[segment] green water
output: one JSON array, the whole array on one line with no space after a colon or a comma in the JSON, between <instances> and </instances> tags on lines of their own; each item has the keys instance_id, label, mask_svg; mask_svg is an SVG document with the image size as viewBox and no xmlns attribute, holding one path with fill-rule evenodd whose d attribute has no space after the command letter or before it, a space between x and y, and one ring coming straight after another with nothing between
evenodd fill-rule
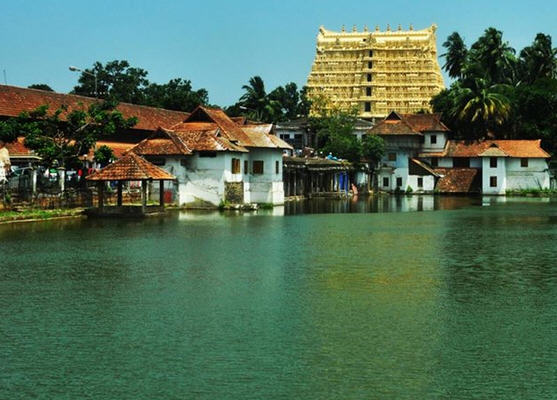
<instances>
[{"instance_id":1,"label":"green water","mask_svg":"<svg viewBox=\"0 0 557 400\"><path fill-rule=\"evenodd\" d=\"M368 201L297 203L286 208L257 214L179 213L164 218L141 221L104 220L100 221L74 220L0 226L0 399L369 399L548 399L557 397L557 202L546 200L498 202L492 199L426 198L419 200L385 198Z\"/></svg>"}]
</instances>

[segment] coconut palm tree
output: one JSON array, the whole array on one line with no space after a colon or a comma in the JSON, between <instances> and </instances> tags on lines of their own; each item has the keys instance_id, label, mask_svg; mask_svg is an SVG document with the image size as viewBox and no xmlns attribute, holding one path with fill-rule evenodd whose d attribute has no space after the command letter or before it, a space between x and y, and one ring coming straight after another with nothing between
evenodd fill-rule
<instances>
[{"instance_id":1,"label":"coconut palm tree","mask_svg":"<svg viewBox=\"0 0 557 400\"><path fill-rule=\"evenodd\" d=\"M516 72L517 60L515 56L515 51L508 43L503 41L502 32L494 28L490 27L484 33L472 46L469 54L470 58L470 63L479 65L483 70L485 78L489 80L492 84L500 83L511 84L516 82Z\"/></svg>"},{"instance_id":2,"label":"coconut palm tree","mask_svg":"<svg viewBox=\"0 0 557 400\"><path fill-rule=\"evenodd\" d=\"M445 57L445 63L443 68L451 78L461 78L463 69L467 61L468 54L468 50L461 36L457 32L453 32L442 45L448 50L441 56Z\"/></svg>"},{"instance_id":3,"label":"coconut palm tree","mask_svg":"<svg viewBox=\"0 0 557 400\"><path fill-rule=\"evenodd\" d=\"M532 83L538 79L545 78L553 78L557 77L557 48L553 48L551 36L540 33L538 33L532 45L524 48L520 53L520 69L523 80L527 83Z\"/></svg>"},{"instance_id":4,"label":"coconut palm tree","mask_svg":"<svg viewBox=\"0 0 557 400\"><path fill-rule=\"evenodd\" d=\"M277 119L280 113L281 105L275 100L271 99L265 90L264 82L260 76L255 76L249 79L248 85L243 85L242 88L245 92L240 98L240 108L246 111L247 117L258 121L273 122Z\"/></svg>"},{"instance_id":5,"label":"coconut palm tree","mask_svg":"<svg viewBox=\"0 0 557 400\"><path fill-rule=\"evenodd\" d=\"M488 131L494 131L506 122L511 113L511 103L505 92L509 89L508 85L498 84L490 85L488 80L481 78L476 78L469 87L460 87L455 95L454 109L452 111L453 117L459 121L460 125L466 127L464 130L469 138L480 138L485 136Z\"/></svg>"}]
</instances>

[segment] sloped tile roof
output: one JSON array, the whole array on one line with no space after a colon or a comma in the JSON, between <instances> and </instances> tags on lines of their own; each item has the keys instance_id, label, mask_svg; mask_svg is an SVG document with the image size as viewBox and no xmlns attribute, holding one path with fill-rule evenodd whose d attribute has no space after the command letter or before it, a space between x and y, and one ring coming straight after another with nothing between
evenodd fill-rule
<instances>
[{"instance_id":1,"label":"sloped tile roof","mask_svg":"<svg viewBox=\"0 0 557 400\"><path fill-rule=\"evenodd\" d=\"M422 133L414 128L403 116L395 112L391 112L385 119L381 121L367 132L370 134L381 135L413 135L422 136Z\"/></svg>"},{"instance_id":2,"label":"sloped tile roof","mask_svg":"<svg viewBox=\"0 0 557 400\"><path fill-rule=\"evenodd\" d=\"M176 178L164 170L147 161L140 156L132 152L128 152L125 156L97 172L86 177L87 180L98 181L107 181L126 180L130 181L143 180L173 180Z\"/></svg>"},{"instance_id":3,"label":"sloped tile roof","mask_svg":"<svg viewBox=\"0 0 557 400\"><path fill-rule=\"evenodd\" d=\"M61 106L66 105L70 111L75 110L87 109L92 104L98 100L93 98L69 94L64 94L34 89L23 88L11 86L0 85L0 117L15 117L24 111L31 111L45 104L49 105L49 111L53 112ZM137 130L154 131L159 127L169 127L177 123L182 121L190 115L188 113L126 103L119 103L117 110L121 112L125 118L135 117L139 118L137 124L130 129Z\"/></svg>"},{"instance_id":4,"label":"sloped tile roof","mask_svg":"<svg viewBox=\"0 0 557 400\"><path fill-rule=\"evenodd\" d=\"M271 133L273 130L273 124L259 124L257 125L246 125L242 126L242 129L247 135L253 143L253 147L270 148L293 149L293 147L275 135Z\"/></svg>"},{"instance_id":5,"label":"sloped tile roof","mask_svg":"<svg viewBox=\"0 0 557 400\"><path fill-rule=\"evenodd\" d=\"M541 140L496 140L470 141L449 141L444 152L444 156L451 157L478 157L491 147L496 147L505 154L510 157L529 158L550 158L549 154L541 148Z\"/></svg>"},{"instance_id":6,"label":"sloped tile roof","mask_svg":"<svg viewBox=\"0 0 557 400\"><path fill-rule=\"evenodd\" d=\"M434 113L432 114L399 114L407 122L416 130L423 133L428 131L437 132L447 132L450 130L440 121L441 113Z\"/></svg>"},{"instance_id":7,"label":"sloped tile roof","mask_svg":"<svg viewBox=\"0 0 557 400\"><path fill-rule=\"evenodd\" d=\"M479 179L481 178L481 174L479 174L479 169L471 168L435 168L434 171L441 177L438 181L435 188L438 191L442 193L461 193L478 192L480 189L480 184Z\"/></svg>"},{"instance_id":8,"label":"sloped tile roof","mask_svg":"<svg viewBox=\"0 0 557 400\"><path fill-rule=\"evenodd\" d=\"M6 143L5 144L11 157L20 157L35 156L34 152L26 147L24 143L24 137L18 137L14 142Z\"/></svg>"},{"instance_id":9,"label":"sloped tile roof","mask_svg":"<svg viewBox=\"0 0 557 400\"><path fill-rule=\"evenodd\" d=\"M254 145L246 133L242 130L241 126L237 124L233 121L220 109L199 106L183 121L184 123L199 122L208 122L215 123L220 129L222 135L232 142L234 142L241 146L254 146ZM171 128L175 131L175 126Z\"/></svg>"}]
</instances>

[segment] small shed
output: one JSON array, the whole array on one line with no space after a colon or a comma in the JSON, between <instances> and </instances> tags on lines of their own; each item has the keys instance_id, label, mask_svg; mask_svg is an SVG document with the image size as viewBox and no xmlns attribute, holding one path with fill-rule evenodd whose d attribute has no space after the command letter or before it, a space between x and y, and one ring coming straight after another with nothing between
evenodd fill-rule
<instances>
[{"instance_id":1,"label":"small shed","mask_svg":"<svg viewBox=\"0 0 557 400\"><path fill-rule=\"evenodd\" d=\"M140 156L132 152L128 152L126 155L97 172L86 177L87 180L97 182L98 194L98 207L88 210L88 215L97 216L143 216L149 213L159 213L164 211L164 180L176 180L173 175L147 161ZM141 205L123 205L122 189L124 181L141 181ZM158 180L160 184L160 198L158 206L147 206L147 183L154 180ZM104 199L105 181L117 181L117 206L105 206Z\"/></svg>"}]
</instances>

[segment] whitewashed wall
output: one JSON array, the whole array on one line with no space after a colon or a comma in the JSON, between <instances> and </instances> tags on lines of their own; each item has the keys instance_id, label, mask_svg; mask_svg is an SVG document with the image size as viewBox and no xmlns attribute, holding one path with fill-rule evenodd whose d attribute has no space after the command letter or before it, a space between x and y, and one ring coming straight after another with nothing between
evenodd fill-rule
<instances>
[{"instance_id":1,"label":"whitewashed wall","mask_svg":"<svg viewBox=\"0 0 557 400\"><path fill-rule=\"evenodd\" d=\"M445 146L447 141L447 137L445 133L441 132L424 132L424 141L422 149L423 152L438 152L443 150ZM436 143L431 143L431 139L432 135L436 135Z\"/></svg>"},{"instance_id":2,"label":"whitewashed wall","mask_svg":"<svg viewBox=\"0 0 557 400\"><path fill-rule=\"evenodd\" d=\"M528 158L528 167L521 167L521 158L508 158L506 161L507 187L506 185L507 190L536 189L548 189L550 186L550 177L546 159L538 158Z\"/></svg>"},{"instance_id":3,"label":"whitewashed wall","mask_svg":"<svg viewBox=\"0 0 557 400\"><path fill-rule=\"evenodd\" d=\"M433 192L435 185L435 179L433 175L426 175L422 176L414 175L409 175L408 177L406 190L409 186L413 192ZM420 188L418 185L418 179L423 177L423 186Z\"/></svg>"},{"instance_id":4,"label":"whitewashed wall","mask_svg":"<svg viewBox=\"0 0 557 400\"><path fill-rule=\"evenodd\" d=\"M249 180L250 194L250 201L254 203L271 203L276 205L280 204L284 204L284 192L282 172L283 173L282 153L282 149L250 148L249 158L250 168ZM263 174L253 174L253 161L260 160L264 162ZM276 167L277 161L279 166L277 174Z\"/></svg>"},{"instance_id":5,"label":"whitewashed wall","mask_svg":"<svg viewBox=\"0 0 557 400\"><path fill-rule=\"evenodd\" d=\"M490 167L490 157L482 157L482 194L505 194L506 188L506 176L505 157L497 157L497 166L494 168ZM493 176L497 177L497 187L490 187L490 177L494 177Z\"/></svg>"}]
</instances>

